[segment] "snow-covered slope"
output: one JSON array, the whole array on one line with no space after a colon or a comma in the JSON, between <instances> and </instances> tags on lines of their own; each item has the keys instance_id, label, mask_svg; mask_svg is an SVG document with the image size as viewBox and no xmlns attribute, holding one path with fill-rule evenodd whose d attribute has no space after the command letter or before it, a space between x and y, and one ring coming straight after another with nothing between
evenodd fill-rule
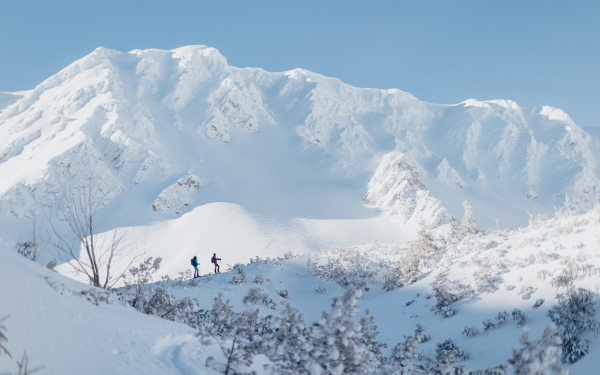
<instances>
[{"instance_id":1,"label":"snow-covered slope","mask_svg":"<svg viewBox=\"0 0 600 375\"><path fill-rule=\"evenodd\" d=\"M472 234L458 242L445 245L427 261L417 282L389 291L383 290L386 277L405 256L408 246L388 243L376 243L336 248L309 256L300 254L288 259L259 259L236 270L192 281L167 282L168 292L180 299L191 297L198 299L201 309L211 309L214 299L221 292L238 313L244 310L243 298L251 288L259 288L266 297L259 306L264 315L280 316L285 310L279 301L287 301L304 313L306 324L321 319L321 311L330 311L331 298L342 295L353 284L364 291L358 302L362 309L355 319L359 319L368 308L380 330L377 339L388 345L384 353L389 356L393 347L420 324L430 338L418 345L421 360L411 359L413 363L425 363L425 358L435 359L436 344L452 338L471 358L455 363L476 370L505 364L525 327L531 329L532 338L537 339L550 321L546 312L557 304L556 293L565 293L565 287L554 287L553 282L572 266L580 267L582 271L575 277L575 286L589 290L596 296L600 286L598 245L600 229L600 208L583 215L574 215L565 211L553 219L533 218L530 226L519 230ZM6 322L8 342L4 345L18 358L26 349L34 365L45 365L45 374L99 374L123 372L130 374L216 374L206 366L208 356L215 356L218 362L224 362L217 346L203 346L193 330L185 325L145 315L130 308L114 294L114 303L93 305L80 293L91 288L66 278L0 247L0 289L3 301L0 316L12 314ZM455 314L447 318L433 310L437 301L430 284L443 272L448 272L448 291L462 295L462 299L452 304ZM588 329L580 338L590 340L589 353L568 368L574 374L593 374L598 365L600 348L593 332ZM0 356L0 369L15 370L15 364L6 356ZM522 328L511 315L515 308L527 315ZM464 327L473 327L478 333L469 338L463 335ZM502 311L508 314L505 322L496 319ZM260 366L254 366L259 374L269 374ZM256 364L264 363L264 357L256 356ZM491 323L486 332L484 321Z\"/></svg>"}]
</instances>

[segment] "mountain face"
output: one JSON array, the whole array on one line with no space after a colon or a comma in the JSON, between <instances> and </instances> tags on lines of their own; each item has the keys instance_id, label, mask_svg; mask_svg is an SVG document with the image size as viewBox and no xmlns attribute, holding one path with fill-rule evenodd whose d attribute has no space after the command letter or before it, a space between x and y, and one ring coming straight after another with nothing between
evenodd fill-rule
<instances>
[{"instance_id":1,"label":"mountain face","mask_svg":"<svg viewBox=\"0 0 600 375\"><path fill-rule=\"evenodd\" d=\"M299 69L281 73L269 73L260 69L231 67L216 49L203 46L190 46L171 50L135 50L128 53L99 48L22 95L0 94L0 216L7 220L32 216L40 205L51 206L60 196L55 194L64 178L79 179L91 167L108 176L107 183L118 185L117 194L129 195L130 211L150 216L149 221L175 217L210 202L228 202L243 206L247 211L270 218L354 219L382 215L369 207L375 207L398 225L410 223L435 228L456 226L455 218L462 216L462 201L469 200L483 228L499 225L512 228L526 224L529 213L550 213L565 203L579 211L589 210L599 197L597 160L600 156L598 137L576 125L563 111L551 107L523 108L508 100L485 101L468 100L455 106L426 103L403 91L355 88L337 80Z\"/></svg>"}]
</instances>

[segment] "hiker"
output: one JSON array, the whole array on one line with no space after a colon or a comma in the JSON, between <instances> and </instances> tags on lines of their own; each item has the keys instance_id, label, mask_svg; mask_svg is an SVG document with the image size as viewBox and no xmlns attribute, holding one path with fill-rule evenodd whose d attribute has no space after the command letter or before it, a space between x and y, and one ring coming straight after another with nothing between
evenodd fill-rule
<instances>
[{"instance_id":1,"label":"hiker","mask_svg":"<svg viewBox=\"0 0 600 375\"><path fill-rule=\"evenodd\" d=\"M212 259L211 257L211 262L214 263L215 267L215 274L220 272L219 268L220 268L217 261L221 260L221 258L217 258L216 255L216 253L214 253Z\"/></svg>"},{"instance_id":2,"label":"hiker","mask_svg":"<svg viewBox=\"0 0 600 375\"><path fill-rule=\"evenodd\" d=\"M199 262L198 264L197 256L195 256L191 259L191 263L195 270L194 274L194 278L200 277L199 276L199 272L198 268Z\"/></svg>"}]
</instances>

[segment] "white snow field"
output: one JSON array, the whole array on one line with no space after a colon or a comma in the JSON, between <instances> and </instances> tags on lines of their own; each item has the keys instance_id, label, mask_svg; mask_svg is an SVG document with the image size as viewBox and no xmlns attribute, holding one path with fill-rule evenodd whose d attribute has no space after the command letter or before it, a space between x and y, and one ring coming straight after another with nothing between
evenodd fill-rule
<instances>
[{"instance_id":1,"label":"white snow field","mask_svg":"<svg viewBox=\"0 0 600 375\"><path fill-rule=\"evenodd\" d=\"M575 269L574 284L598 294L598 217L600 141L599 129L578 127L563 111L550 107L524 108L509 100L478 101L471 99L455 105L430 104L397 89L362 89L301 69L280 73L230 66L216 48L191 46L171 50L136 50L126 53L100 47L29 91L0 94L0 319L8 315L5 347L17 358L27 349L33 364L44 365L46 374L211 374L225 371L217 365L205 366L210 355L222 362L224 357L217 345L202 345L192 324L179 318L143 312L115 290L112 303L91 304L81 292L90 290L87 280L63 263L55 267L59 274L41 267L56 257L48 243L56 234L48 229L48 218L68 197L67 192L91 175L99 177L98 186L108 192L98 219L100 237L109 238L119 227L130 230L129 249L145 249L145 255L163 259L154 281L166 276L188 278L177 273L190 269L190 258L197 254L203 276L214 271L209 259L214 252L222 259L222 275L162 284L174 298L196 297L201 309L210 309L219 291L240 311L249 288L260 287L277 309L261 306L264 313L281 314L285 308L277 303L284 299L305 313L309 325L351 286L364 291L357 304L372 311L381 332L378 338L388 345L385 356L421 323L432 339L420 344L414 363L436 362L436 345L451 337L472 356L455 364L483 370L506 363L523 330L512 320L484 336L482 322L518 308L526 314L533 339L538 339L550 321L545 312L558 303L554 296L567 290L551 280L564 280L563 269ZM431 310L436 303L431 284L443 270L448 270L449 292L461 298L443 311L457 311L448 318ZM599 349L588 326L580 339L590 339L589 353L568 368L575 374L595 373ZM438 249L411 264L420 228L432 234ZM17 244L37 239L41 246L36 264L17 254ZM466 236L460 222L466 200L480 221ZM14 360L0 354L0 372L17 372ZM252 368L259 373L272 373L261 366L272 361L260 354ZM466 326L478 328L480 334L468 339L461 334ZM127 257L114 264L113 275L126 271ZM531 309L538 298L546 300L540 308ZM247 264L254 258L271 259ZM260 274L265 283L253 283ZM289 291L287 299L277 292Z\"/></svg>"}]
</instances>

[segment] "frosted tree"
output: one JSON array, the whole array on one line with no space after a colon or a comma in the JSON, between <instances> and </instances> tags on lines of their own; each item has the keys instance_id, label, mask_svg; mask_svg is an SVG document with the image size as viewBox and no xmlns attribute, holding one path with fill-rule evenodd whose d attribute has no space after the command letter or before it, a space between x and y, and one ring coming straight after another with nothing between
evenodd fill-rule
<instances>
[{"instance_id":1,"label":"frosted tree","mask_svg":"<svg viewBox=\"0 0 600 375\"><path fill-rule=\"evenodd\" d=\"M384 286L384 290L393 290L398 283L397 277L403 277L407 283L413 283L419 280L427 261L433 256L438 249L436 245L433 237L430 232L423 229L418 232L418 238L412 243L410 247L400 259L394 263L391 275L387 276Z\"/></svg>"},{"instance_id":2,"label":"frosted tree","mask_svg":"<svg viewBox=\"0 0 600 375\"><path fill-rule=\"evenodd\" d=\"M330 314L323 311L322 318L312 325L311 336L314 347L311 352L311 366L309 370L311 374L335 375L348 374L368 374L373 373L379 364L375 354L368 349L361 341L362 333L361 324L351 319L359 310L356 300L360 293L349 288L343 296L334 298Z\"/></svg>"},{"instance_id":3,"label":"frosted tree","mask_svg":"<svg viewBox=\"0 0 600 375\"><path fill-rule=\"evenodd\" d=\"M262 351L262 337L258 335L255 323L260 320L259 310L250 310L248 304L257 302L259 294L258 289L251 289L248 296L244 300L247 307L243 313L236 313L230 308L229 301L223 303L221 294L217 297L209 318L213 322L203 327L199 334L203 344L208 345L215 343L218 345L226 359L226 363L218 364L212 356L207 359L207 366L212 368L219 366L225 375L233 374L240 375L250 373L243 370L253 364L253 357Z\"/></svg>"},{"instance_id":4,"label":"frosted tree","mask_svg":"<svg viewBox=\"0 0 600 375\"><path fill-rule=\"evenodd\" d=\"M437 275L435 280L430 285L432 286L437 303L431 308L434 312L442 314L444 317L448 317L452 316L456 313L456 309L451 305L461 299L458 295L450 291L450 282L447 271L442 271Z\"/></svg>"},{"instance_id":5,"label":"frosted tree","mask_svg":"<svg viewBox=\"0 0 600 375\"><path fill-rule=\"evenodd\" d=\"M392 348L392 352L387 362L392 366L392 371L397 370L395 371L401 375L417 374L419 373L413 363L417 356L418 346L419 340L413 336L405 336L405 341L398 344Z\"/></svg>"},{"instance_id":6,"label":"frosted tree","mask_svg":"<svg viewBox=\"0 0 600 375\"><path fill-rule=\"evenodd\" d=\"M274 332L265 346L267 355L273 363L271 370L273 374L281 374L308 375L312 366L312 361L311 352L313 349L309 329L306 325L304 319L304 315L300 310L293 308L288 301L282 301L284 310L279 318L276 318L274 325Z\"/></svg>"},{"instance_id":7,"label":"frosted tree","mask_svg":"<svg viewBox=\"0 0 600 375\"><path fill-rule=\"evenodd\" d=\"M60 260L68 264L74 272L87 278L91 285L108 289L112 287L120 280L124 270L128 269L142 255L137 251L137 247L129 242L131 234L129 228L121 227L118 219L111 223L112 231L103 235L99 235L109 228L107 219L99 220L104 208L112 198L120 193L121 189L118 182L109 172L105 172L99 167L93 166L84 171L80 171L76 177L66 177L55 197L58 208L58 216L53 215L51 208L47 213L47 223L49 234L46 241L54 251L54 255ZM124 263L120 272L116 272L113 268L118 263Z\"/></svg>"},{"instance_id":8,"label":"frosted tree","mask_svg":"<svg viewBox=\"0 0 600 375\"><path fill-rule=\"evenodd\" d=\"M593 293L582 288L576 289L569 288L566 293L557 295L558 304L550 309L547 313L548 316L556 326L556 332L562 339L562 363L574 363L587 354L589 341L581 337L586 331L593 331L595 334L598 330L598 323L595 317L595 308L596 300Z\"/></svg>"},{"instance_id":9,"label":"frosted tree","mask_svg":"<svg viewBox=\"0 0 600 375\"><path fill-rule=\"evenodd\" d=\"M468 234L476 232L476 224L479 220L473 212L472 207L469 202L465 200L463 203L464 214L461 220L461 234L464 236Z\"/></svg>"},{"instance_id":10,"label":"frosted tree","mask_svg":"<svg viewBox=\"0 0 600 375\"><path fill-rule=\"evenodd\" d=\"M562 351L561 346L562 341L560 337L555 334L556 330L556 326L552 324L546 328L540 340L530 341L530 330L525 328L524 333L519 342L524 346L521 349L513 348L513 355L507 362L514 367L514 375L568 375L569 373L560 363L560 359Z\"/></svg>"}]
</instances>

